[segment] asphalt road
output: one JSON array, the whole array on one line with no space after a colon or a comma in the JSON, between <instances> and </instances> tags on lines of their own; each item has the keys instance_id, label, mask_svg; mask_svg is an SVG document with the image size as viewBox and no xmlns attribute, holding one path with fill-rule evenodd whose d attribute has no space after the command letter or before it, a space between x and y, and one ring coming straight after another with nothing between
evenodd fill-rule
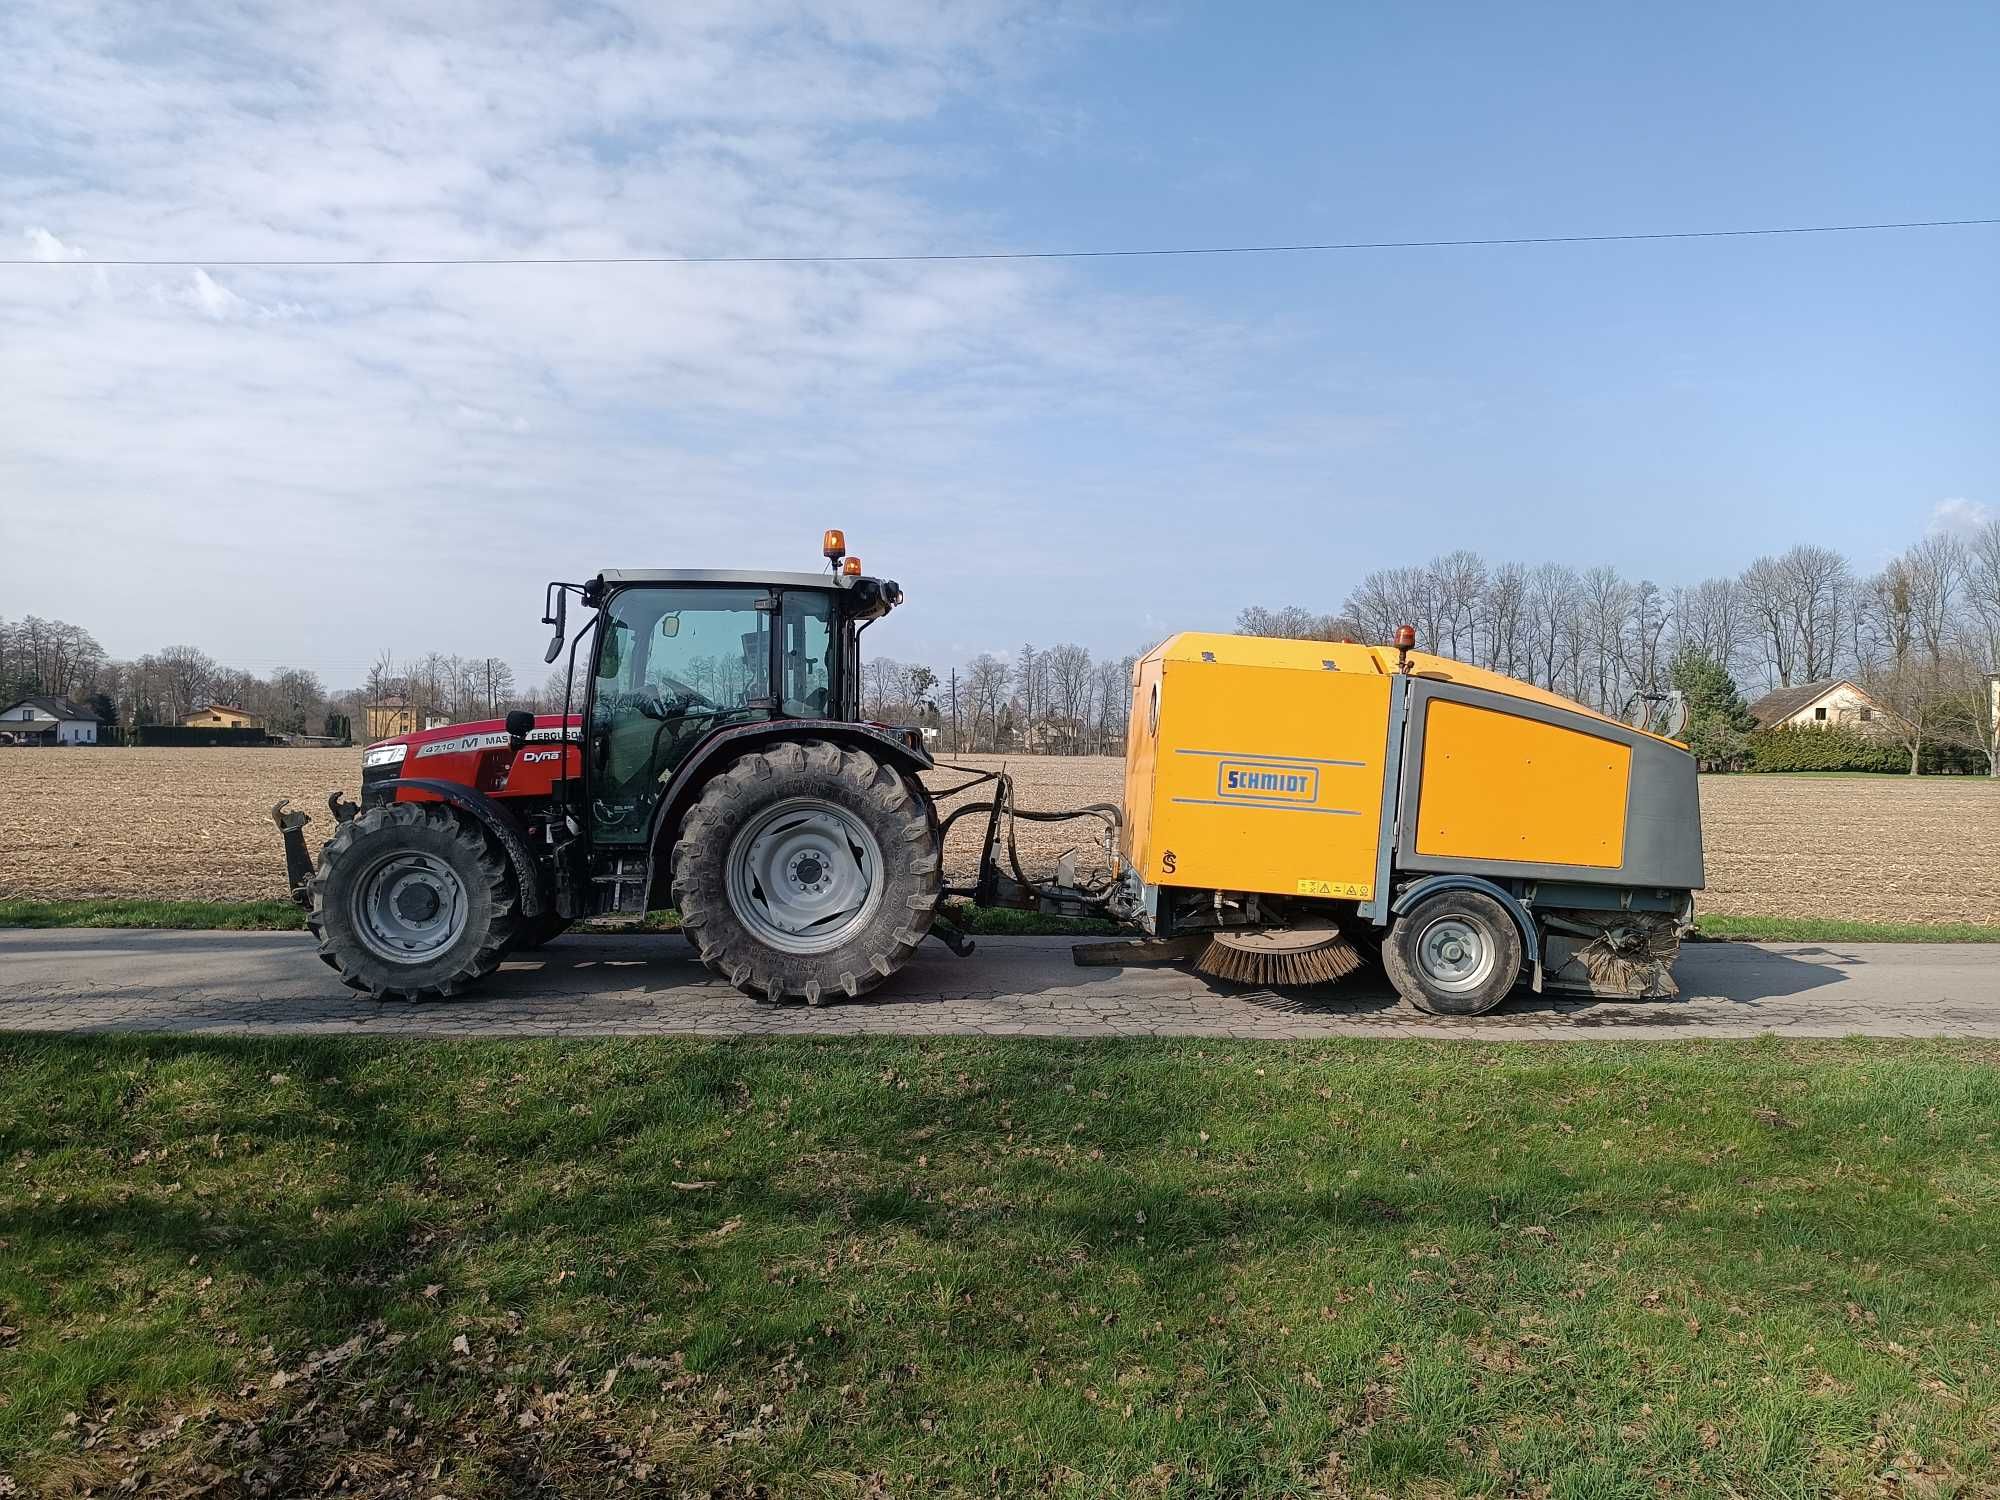
<instances>
[{"instance_id":1,"label":"asphalt road","mask_svg":"<svg viewBox=\"0 0 2000 1500\"><path fill-rule=\"evenodd\" d=\"M1175 967L1079 968L1065 938L980 939L978 953L961 961L933 943L898 977L869 998L821 1008L763 1006L707 976L680 937L569 936L505 967L472 997L422 1005L376 1004L341 987L302 934L112 930L0 929L0 1030L85 1032L324 1033L348 1035L943 1034L1301 1038L1356 1036L1527 1038L1742 1036L1757 1034L2000 1037L2000 945L1696 944L1684 949L1676 970L1683 994L1672 1001L1615 1002L1519 993L1502 1008L1474 1021L1439 1021L1402 1004L1375 972L1312 991L1271 992L1218 985Z\"/></svg>"}]
</instances>

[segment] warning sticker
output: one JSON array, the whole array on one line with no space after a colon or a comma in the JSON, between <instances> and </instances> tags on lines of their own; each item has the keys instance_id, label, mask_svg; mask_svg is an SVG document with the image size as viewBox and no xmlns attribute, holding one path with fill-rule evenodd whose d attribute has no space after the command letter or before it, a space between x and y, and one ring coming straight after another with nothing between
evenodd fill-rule
<instances>
[{"instance_id":1,"label":"warning sticker","mask_svg":"<svg viewBox=\"0 0 2000 1500\"><path fill-rule=\"evenodd\" d=\"M1336 899L1372 900L1372 884L1309 879L1299 879L1296 883L1296 893L1300 895Z\"/></svg>"}]
</instances>

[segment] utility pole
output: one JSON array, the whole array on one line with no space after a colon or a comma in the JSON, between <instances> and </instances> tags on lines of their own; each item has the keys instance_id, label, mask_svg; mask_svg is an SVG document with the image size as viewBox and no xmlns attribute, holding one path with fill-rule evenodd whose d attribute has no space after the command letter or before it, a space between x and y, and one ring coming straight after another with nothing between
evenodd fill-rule
<instances>
[{"instance_id":1,"label":"utility pole","mask_svg":"<svg viewBox=\"0 0 2000 1500\"><path fill-rule=\"evenodd\" d=\"M952 751L955 756L960 748L957 696L957 671L954 665L950 678L950 707L952 730Z\"/></svg>"}]
</instances>

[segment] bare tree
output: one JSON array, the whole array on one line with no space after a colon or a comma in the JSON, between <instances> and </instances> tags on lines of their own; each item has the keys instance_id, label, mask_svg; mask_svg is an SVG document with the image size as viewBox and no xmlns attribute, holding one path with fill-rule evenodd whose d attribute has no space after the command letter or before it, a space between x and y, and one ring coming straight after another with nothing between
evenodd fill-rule
<instances>
[{"instance_id":1,"label":"bare tree","mask_svg":"<svg viewBox=\"0 0 2000 1500\"><path fill-rule=\"evenodd\" d=\"M142 664L150 667L155 675L160 695L158 711L162 719L178 722L207 700L218 666L207 654L192 646L169 646L154 655L142 659Z\"/></svg>"},{"instance_id":2,"label":"bare tree","mask_svg":"<svg viewBox=\"0 0 2000 1500\"><path fill-rule=\"evenodd\" d=\"M1045 659L1049 677L1051 717L1056 721L1057 741L1067 753L1078 753L1082 748L1082 738L1087 729L1092 668L1091 656L1087 648L1071 643L1061 643L1049 649Z\"/></svg>"},{"instance_id":3,"label":"bare tree","mask_svg":"<svg viewBox=\"0 0 2000 1500\"><path fill-rule=\"evenodd\" d=\"M1624 694L1623 642L1632 607L1633 589L1608 565L1590 568L1581 578L1582 607L1595 694L1593 706L1616 714L1622 705Z\"/></svg>"},{"instance_id":4,"label":"bare tree","mask_svg":"<svg viewBox=\"0 0 2000 1500\"><path fill-rule=\"evenodd\" d=\"M1851 569L1843 555L1829 548L1802 544L1789 549L1778 561L1782 584L1781 589L1803 681L1817 681L1836 672L1843 625L1853 592Z\"/></svg>"},{"instance_id":5,"label":"bare tree","mask_svg":"<svg viewBox=\"0 0 2000 1500\"><path fill-rule=\"evenodd\" d=\"M1864 675L1863 687L1891 713L1882 730L1909 753L1909 775L1918 775L1924 748L1943 745L1964 749L1989 749L1991 741L1985 718L1984 677L1968 659L1949 653L1939 657L1918 651L1902 662Z\"/></svg>"},{"instance_id":6,"label":"bare tree","mask_svg":"<svg viewBox=\"0 0 2000 1500\"><path fill-rule=\"evenodd\" d=\"M1420 624L1428 606L1427 597L1429 586L1424 568L1405 567L1370 571L1349 595L1342 612L1360 626L1363 640L1386 641L1391 640L1397 626L1405 623ZM1433 635L1422 642L1428 649L1436 646Z\"/></svg>"},{"instance_id":7,"label":"bare tree","mask_svg":"<svg viewBox=\"0 0 2000 1500\"><path fill-rule=\"evenodd\" d=\"M996 748L1000 733L1003 710L1006 704L1010 674L1007 662L991 653L981 653L967 667L963 685L970 721L970 736L973 748Z\"/></svg>"},{"instance_id":8,"label":"bare tree","mask_svg":"<svg viewBox=\"0 0 2000 1500\"><path fill-rule=\"evenodd\" d=\"M1674 590L1674 634L1680 647L1690 648L1733 674L1755 632L1741 585L1732 577L1714 577L1688 588Z\"/></svg>"},{"instance_id":9,"label":"bare tree","mask_svg":"<svg viewBox=\"0 0 2000 1500\"><path fill-rule=\"evenodd\" d=\"M1583 591L1575 570L1564 564L1543 563L1528 575L1524 612L1530 639L1530 666L1541 684L1553 691L1560 689L1566 667L1578 658L1578 612Z\"/></svg>"},{"instance_id":10,"label":"bare tree","mask_svg":"<svg viewBox=\"0 0 2000 1500\"><path fill-rule=\"evenodd\" d=\"M1769 674L1774 673L1777 686L1791 686L1793 678L1796 653L1786 573L1776 558L1765 556L1754 561L1741 577L1740 584L1745 602L1757 624Z\"/></svg>"},{"instance_id":11,"label":"bare tree","mask_svg":"<svg viewBox=\"0 0 2000 1500\"><path fill-rule=\"evenodd\" d=\"M1343 615L1318 614L1300 605L1287 605L1275 610L1253 605L1239 612L1235 632L1244 635L1302 640L1333 641L1363 639L1365 632L1358 622Z\"/></svg>"},{"instance_id":12,"label":"bare tree","mask_svg":"<svg viewBox=\"0 0 2000 1500\"><path fill-rule=\"evenodd\" d=\"M1427 622L1426 647L1458 661L1477 660L1477 630L1489 576L1485 564L1473 551L1458 549L1433 559L1426 568L1431 619Z\"/></svg>"},{"instance_id":13,"label":"bare tree","mask_svg":"<svg viewBox=\"0 0 2000 1500\"><path fill-rule=\"evenodd\" d=\"M1917 637L1933 661L1941 657L1951 635L1971 559L1963 541L1951 533L1935 533L1906 550L1901 560L1908 581L1910 613Z\"/></svg>"}]
</instances>

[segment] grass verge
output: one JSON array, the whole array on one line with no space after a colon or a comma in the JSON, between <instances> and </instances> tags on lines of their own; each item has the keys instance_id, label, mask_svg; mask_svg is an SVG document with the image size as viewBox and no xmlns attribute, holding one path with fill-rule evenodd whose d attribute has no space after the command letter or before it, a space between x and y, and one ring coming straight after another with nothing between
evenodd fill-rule
<instances>
[{"instance_id":1,"label":"grass verge","mask_svg":"<svg viewBox=\"0 0 2000 1500\"><path fill-rule=\"evenodd\" d=\"M1565 1046L837 1041L392 1044L331 1039L0 1039L0 1471L25 1493L508 1494L651 1494L1647 1495L1976 1494L2000 1467L2000 1173L1993 1142L2000 1047L1970 1043L1735 1043Z\"/></svg>"},{"instance_id":2,"label":"grass verge","mask_svg":"<svg viewBox=\"0 0 2000 1500\"><path fill-rule=\"evenodd\" d=\"M1933 924L1856 921L1835 919L1708 915L1697 917L1698 937L1761 941L1901 942L1908 943L2000 943L2000 926L1958 922Z\"/></svg>"},{"instance_id":3,"label":"grass verge","mask_svg":"<svg viewBox=\"0 0 2000 1500\"><path fill-rule=\"evenodd\" d=\"M102 898L65 900L0 899L0 927L60 928L65 927L100 927L259 930L291 930L304 928L304 912L290 901L225 902Z\"/></svg>"}]
</instances>

